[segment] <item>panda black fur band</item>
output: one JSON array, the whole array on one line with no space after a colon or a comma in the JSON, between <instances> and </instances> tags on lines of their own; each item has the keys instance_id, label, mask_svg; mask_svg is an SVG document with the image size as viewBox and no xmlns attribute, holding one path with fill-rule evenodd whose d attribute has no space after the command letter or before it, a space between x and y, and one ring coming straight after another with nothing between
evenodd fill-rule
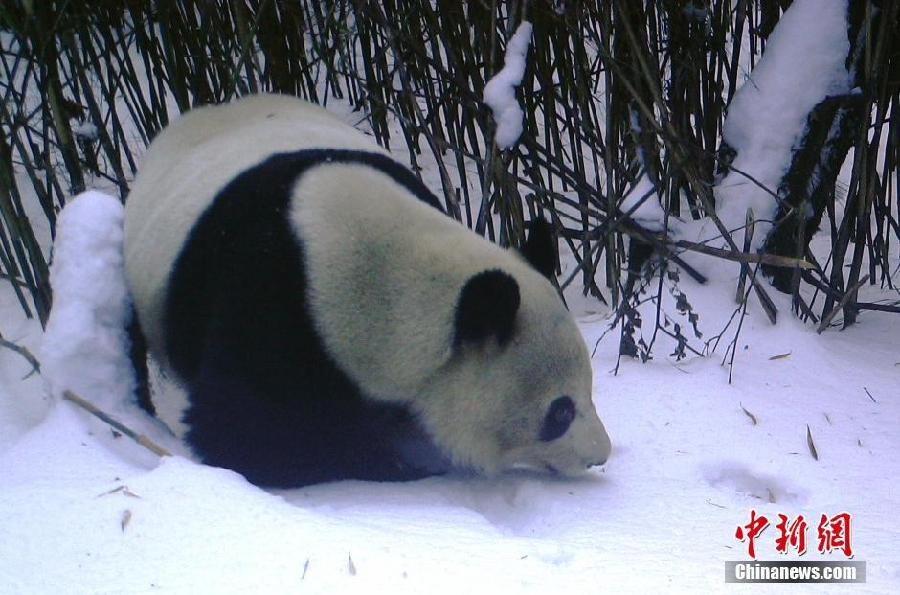
<instances>
[{"instance_id":1,"label":"panda black fur band","mask_svg":"<svg viewBox=\"0 0 900 595\"><path fill-rule=\"evenodd\" d=\"M581 335L549 280L554 264L552 235L538 223L521 254L496 247L444 214L436 197L412 174L363 135L316 106L283 96L257 95L225 106L198 108L175 121L152 142L126 204L126 270L139 321L154 359L187 390L186 441L203 462L236 470L259 485L294 486L341 479L406 480L464 467L491 475L517 466L571 475L606 461L611 446L591 400L591 365ZM159 390L153 401L158 407L169 395Z\"/></svg>"}]
</instances>

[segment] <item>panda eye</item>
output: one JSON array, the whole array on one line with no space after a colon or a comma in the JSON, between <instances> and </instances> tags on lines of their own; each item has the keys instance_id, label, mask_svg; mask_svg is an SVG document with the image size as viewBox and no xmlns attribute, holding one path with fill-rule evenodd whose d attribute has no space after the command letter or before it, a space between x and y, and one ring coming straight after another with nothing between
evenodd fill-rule
<instances>
[{"instance_id":1,"label":"panda eye","mask_svg":"<svg viewBox=\"0 0 900 595\"><path fill-rule=\"evenodd\" d=\"M575 405L571 398L567 396L563 396L557 398L551 403L543 422L539 436L540 440L546 442L554 440L565 434L569 427L575 416Z\"/></svg>"}]
</instances>

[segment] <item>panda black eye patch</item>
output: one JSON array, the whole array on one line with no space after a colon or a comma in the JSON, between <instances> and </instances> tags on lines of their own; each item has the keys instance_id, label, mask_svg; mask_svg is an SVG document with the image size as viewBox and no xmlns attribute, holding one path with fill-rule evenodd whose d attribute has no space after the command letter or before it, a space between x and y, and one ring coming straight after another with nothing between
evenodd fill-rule
<instances>
[{"instance_id":1,"label":"panda black eye patch","mask_svg":"<svg viewBox=\"0 0 900 595\"><path fill-rule=\"evenodd\" d=\"M575 416L575 406L573 400L567 396L563 396L557 398L551 403L542 425L539 437L541 441L548 442L556 439L565 434L569 427Z\"/></svg>"}]
</instances>

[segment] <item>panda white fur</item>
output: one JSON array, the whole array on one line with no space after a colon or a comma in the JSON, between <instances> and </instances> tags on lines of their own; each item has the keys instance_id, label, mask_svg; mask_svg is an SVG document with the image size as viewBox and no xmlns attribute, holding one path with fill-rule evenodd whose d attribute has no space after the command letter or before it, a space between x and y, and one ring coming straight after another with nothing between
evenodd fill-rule
<instances>
[{"instance_id":1,"label":"panda white fur","mask_svg":"<svg viewBox=\"0 0 900 595\"><path fill-rule=\"evenodd\" d=\"M126 204L125 231L126 270L139 321L152 354L189 392L186 440L203 462L236 470L259 485L294 486L339 479L406 480L463 467L491 475L518 466L572 475L607 460L610 442L591 400L591 365L581 334L551 283L553 247L546 224L536 223L522 254L498 248L444 214L438 200L418 179L365 136L316 106L285 96L258 95L228 105L195 109L167 128L151 143Z\"/></svg>"}]
</instances>

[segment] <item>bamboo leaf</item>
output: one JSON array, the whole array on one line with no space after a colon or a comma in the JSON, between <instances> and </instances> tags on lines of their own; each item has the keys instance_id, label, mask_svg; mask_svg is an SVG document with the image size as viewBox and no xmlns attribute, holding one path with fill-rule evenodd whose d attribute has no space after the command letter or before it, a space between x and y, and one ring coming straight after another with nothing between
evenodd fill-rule
<instances>
[{"instance_id":1,"label":"bamboo leaf","mask_svg":"<svg viewBox=\"0 0 900 595\"><path fill-rule=\"evenodd\" d=\"M740 405L741 409L747 417L751 420L753 426L758 425L758 421L755 415L750 412L741 404Z\"/></svg>"},{"instance_id":2,"label":"bamboo leaf","mask_svg":"<svg viewBox=\"0 0 900 595\"><path fill-rule=\"evenodd\" d=\"M818 453L814 443L810 428L807 423L807 443L810 453L817 462L819 459Z\"/></svg>"}]
</instances>

